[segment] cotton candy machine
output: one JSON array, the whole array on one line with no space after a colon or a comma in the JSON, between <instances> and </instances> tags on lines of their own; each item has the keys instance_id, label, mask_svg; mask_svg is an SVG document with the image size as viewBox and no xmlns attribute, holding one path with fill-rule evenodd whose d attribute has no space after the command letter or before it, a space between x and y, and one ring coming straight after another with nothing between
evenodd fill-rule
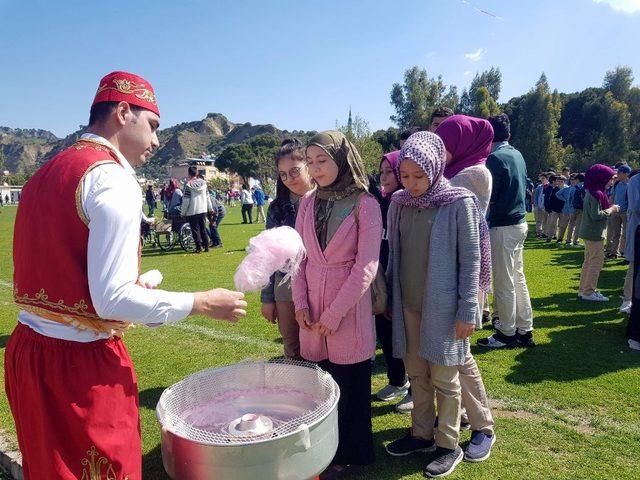
<instances>
[{"instance_id":1,"label":"cotton candy machine","mask_svg":"<svg viewBox=\"0 0 640 480\"><path fill-rule=\"evenodd\" d=\"M314 478L328 466L336 452L338 441L337 408L339 389L332 377L314 364L280 360L248 362L200 371L165 390L161 396L156 409L158 419L162 428L162 450L163 464L169 476L176 480L190 479L231 480L304 480Z\"/></svg>"}]
</instances>

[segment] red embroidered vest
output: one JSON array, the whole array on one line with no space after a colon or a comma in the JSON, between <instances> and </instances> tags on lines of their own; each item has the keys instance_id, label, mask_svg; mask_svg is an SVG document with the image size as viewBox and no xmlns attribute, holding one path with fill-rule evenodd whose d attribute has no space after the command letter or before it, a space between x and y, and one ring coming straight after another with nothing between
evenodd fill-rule
<instances>
[{"instance_id":1,"label":"red embroidered vest","mask_svg":"<svg viewBox=\"0 0 640 480\"><path fill-rule=\"evenodd\" d=\"M15 222L13 249L14 271L14 299L19 308L48 319L72 325L79 329L87 329L112 334L119 334L127 327L126 323L99 318L92 304L89 290L87 268L87 255L89 231L87 219L82 208L81 197L82 182L87 173L97 166L107 163L120 164L116 153L106 146L88 139L82 139L57 155L37 171L23 188Z\"/></svg>"}]
</instances>

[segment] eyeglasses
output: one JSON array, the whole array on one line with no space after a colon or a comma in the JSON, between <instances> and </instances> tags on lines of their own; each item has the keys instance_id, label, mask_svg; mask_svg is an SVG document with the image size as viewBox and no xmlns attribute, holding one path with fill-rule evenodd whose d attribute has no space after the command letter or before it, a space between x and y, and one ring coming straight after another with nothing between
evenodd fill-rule
<instances>
[{"instance_id":1,"label":"eyeglasses","mask_svg":"<svg viewBox=\"0 0 640 480\"><path fill-rule=\"evenodd\" d=\"M301 167L293 167L287 172L279 172L279 176L282 181L285 183L290 176L291 179L296 178L300 175L301 171Z\"/></svg>"}]
</instances>

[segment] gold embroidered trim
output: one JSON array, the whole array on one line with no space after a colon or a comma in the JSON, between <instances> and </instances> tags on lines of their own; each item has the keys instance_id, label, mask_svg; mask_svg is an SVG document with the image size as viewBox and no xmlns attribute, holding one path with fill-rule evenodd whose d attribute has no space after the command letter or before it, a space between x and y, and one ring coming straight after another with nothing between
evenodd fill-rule
<instances>
[{"instance_id":1,"label":"gold embroidered trim","mask_svg":"<svg viewBox=\"0 0 640 480\"><path fill-rule=\"evenodd\" d=\"M73 315L78 315L84 317L101 318L96 315L89 312L87 302L83 299L80 300L71 307L66 305L63 299L61 299L56 302L49 301L49 297L46 293L44 289L42 289L32 297L27 294L19 295L17 284L14 288L14 298L16 303L27 305L40 305L44 307L49 307L57 309Z\"/></svg>"},{"instance_id":2,"label":"gold embroidered trim","mask_svg":"<svg viewBox=\"0 0 640 480\"><path fill-rule=\"evenodd\" d=\"M86 216L82 206L83 183L86 177L93 169L99 166L106 164L114 163L118 165L120 164L113 160L102 160L93 164L87 169L81 178L76 189L75 195L75 199L76 209L78 215L82 222L87 226L89 225L89 220ZM104 147L106 151L109 148Z\"/></svg>"},{"instance_id":3,"label":"gold embroidered trim","mask_svg":"<svg viewBox=\"0 0 640 480\"><path fill-rule=\"evenodd\" d=\"M101 455L95 446L92 446L87 452L87 456L81 462L84 468L83 468L81 480L117 480L118 478L116 473L112 465L106 457ZM103 477L102 466L106 466L106 470ZM123 480L128 480L129 476L123 476Z\"/></svg>"},{"instance_id":4,"label":"gold embroidered trim","mask_svg":"<svg viewBox=\"0 0 640 480\"><path fill-rule=\"evenodd\" d=\"M97 333L104 333L110 336L116 336L121 337L125 331L134 325L131 323L114 320L102 319L97 315L88 311L88 306L85 300L82 299L72 307L66 306L62 298L57 302L49 302L47 293L42 289L33 297L29 297L29 294L19 295L17 286L14 286L14 295L15 303L22 309L46 319L60 323L70 325L81 331L90 330Z\"/></svg>"},{"instance_id":5,"label":"gold embroidered trim","mask_svg":"<svg viewBox=\"0 0 640 480\"><path fill-rule=\"evenodd\" d=\"M133 94L138 98L154 105L157 105L155 95L143 84L138 84L126 79L112 79L115 86L109 86L107 83L100 85L96 93L97 94L105 90L115 90L124 94Z\"/></svg>"}]
</instances>

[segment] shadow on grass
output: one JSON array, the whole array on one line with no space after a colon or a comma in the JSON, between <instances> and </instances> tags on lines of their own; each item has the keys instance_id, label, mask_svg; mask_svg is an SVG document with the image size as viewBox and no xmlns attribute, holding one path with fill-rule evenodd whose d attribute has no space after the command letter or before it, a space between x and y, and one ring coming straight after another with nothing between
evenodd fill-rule
<instances>
[{"instance_id":1,"label":"shadow on grass","mask_svg":"<svg viewBox=\"0 0 640 480\"><path fill-rule=\"evenodd\" d=\"M584 315L584 325L550 332L548 343L539 344L534 348L521 351L515 358L516 363L511 371L506 377L506 381L515 384L532 384L550 380L560 382L569 382L598 377L604 374L640 367L640 356L636 355L627 348L624 333L625 319L618 322L599 323L593 321L593 315Z\"/></svg>"},{"instance_id":2,"label":"shadow on grass","mask_svg":"<svg viewBox=\"0 0 640 480\"><path fill-rule=\"evenodd\" d=\"M162 393L167 387L153 387L139 392L139 402L140 406L151 410L155 410L160 397Z\"/></svg>"},{"instance_id":3,"label":"shadow on grass","mask_svg":"<svg viewBox=\"0 0 640 480\"><path fill-rule=\"evenodd\" d=\"M1 335L0 338L0 348L5 348L8 340L10 337L10 335Z\"/></svg>"},{"instance_id":4,"label":"shadow on grass","mask_svg":"<svg viewBox=\"0 0 640 480\"><path fill-rule=\"evenodd\" d=\"M143 478L147 479L160 480L170 479L170 478L165 471L162 461L161 447L159 445L143 456L142 462Z\"/></svg>"}]
</instances>

